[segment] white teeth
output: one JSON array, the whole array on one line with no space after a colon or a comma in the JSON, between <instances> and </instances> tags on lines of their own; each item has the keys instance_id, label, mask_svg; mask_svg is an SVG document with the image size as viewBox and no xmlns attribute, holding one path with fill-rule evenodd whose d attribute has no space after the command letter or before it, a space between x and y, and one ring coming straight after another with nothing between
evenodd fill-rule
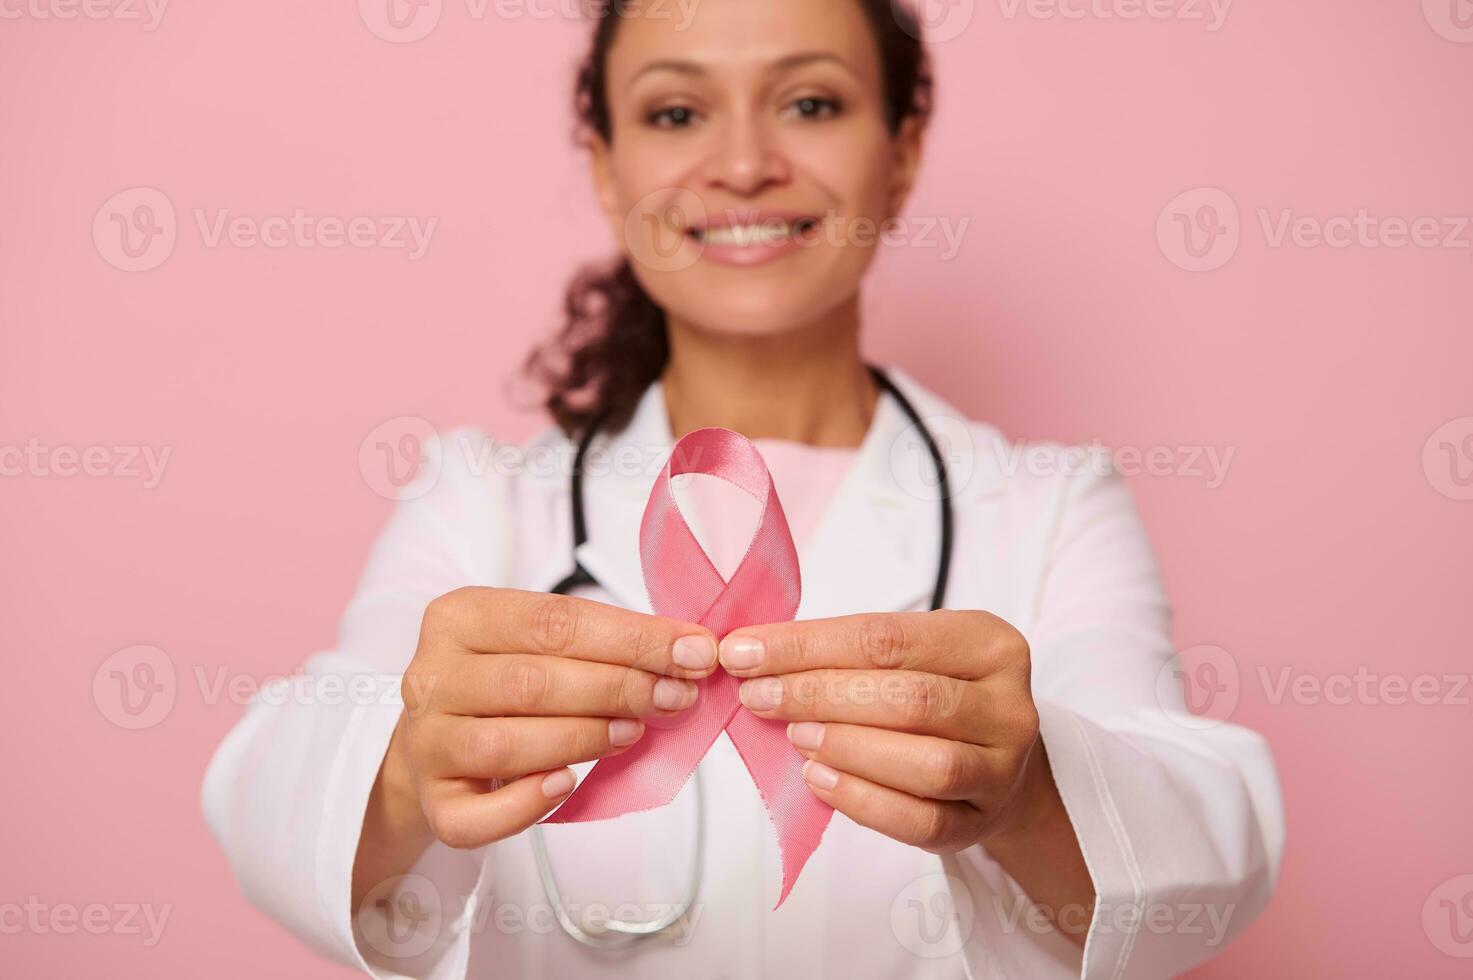
<instances>
[{"instance_id":1,"label":"white teeth","mask_svg":"<svg viewBox=\"0 0 1473 980\"><path fill-rule=\"evenodd\" d=\"M697 238L706 243L723 246L747 247L755 245L777 245L789 240L794 233L790 223L773 221L755 225L702 229L696 231Z\"/></svg>"}]
</instances>

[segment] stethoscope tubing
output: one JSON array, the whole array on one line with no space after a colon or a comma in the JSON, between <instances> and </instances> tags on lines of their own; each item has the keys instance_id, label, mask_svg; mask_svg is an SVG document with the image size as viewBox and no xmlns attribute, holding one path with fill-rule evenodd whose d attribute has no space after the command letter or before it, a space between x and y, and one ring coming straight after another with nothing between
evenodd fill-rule
<instances>
[{"instance_id":1,"label":"stethoscope tubing","mask_svg":"<svg viewBox=\"0 0 1473 980\"><path fill-rule=\"evenodd\" d=\"M894 399L920 435L935 466L938 483L941 534L936 577L930 607L933 611L943 607L948 584L954 531L949 474L938 445L914 406L882 369L868 364L868 369L879 388ZM568 594L577 587L595 584L595 579L582 565L575 553L588 539L583 490L583 465L587 454L605 419L601 416L590 424L582 435L573 460L570 485L574 559L572 571L547 591L557 594Z\"/></svg>"}]
</instances>

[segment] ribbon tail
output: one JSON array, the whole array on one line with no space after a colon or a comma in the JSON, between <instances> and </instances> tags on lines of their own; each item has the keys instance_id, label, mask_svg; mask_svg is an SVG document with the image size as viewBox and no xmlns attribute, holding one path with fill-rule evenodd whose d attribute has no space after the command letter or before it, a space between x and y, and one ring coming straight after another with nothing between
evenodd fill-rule
<instances>
[{"instance_id":1,"label":"ribbon tail","mask_svg":"<svg viewBox=\"0 0 1473 980\"><path fill-rule=\"evenodd\" d=\"M801 769L804 758L787 738L785 722L760 718L740 706L727 725L726 730L758 789L776 833L782 858L783 886L774 911L784 903L809 858L818 846L833 814L833 808L815 797L802 778Z\"/></svg>"},{"instance_id":2,"label":"ribbon tail","mask_svg":"<svg viewBox=\"0 0 1473 980\"><path fill-rule=\"evenodd\" d=\"M673 801L740 705L735 679L720 671L699 683L700 694L696 704L669 720L646 720L646 732L639 742L626 752L599 760L573 793L542 823L574 823L601 820L660 807ZM661 723L675 727L656 727Z\"/></svg>"}]
</instances>

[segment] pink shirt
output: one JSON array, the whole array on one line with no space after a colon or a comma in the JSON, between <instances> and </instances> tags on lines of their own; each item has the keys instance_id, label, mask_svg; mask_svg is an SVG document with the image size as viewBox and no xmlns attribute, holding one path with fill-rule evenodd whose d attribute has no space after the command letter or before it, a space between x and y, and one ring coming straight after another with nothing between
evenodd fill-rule
<instances>
[{"instance_id":1,"label":"pink shirt","mask_svg":"<svg viewBox=\"0 0 1473 980\"><path fill-rule=\"evenodd\" d=\"M752 440L766 462L800 557L804 548L857 457L859 449L846 447L819 447L777 438ZM739 488L719 478L702 474L688 474L673 481L683 515L721 574L729 578L744 553L759 517L760 504Z\"/></svg>"}]
</instances>

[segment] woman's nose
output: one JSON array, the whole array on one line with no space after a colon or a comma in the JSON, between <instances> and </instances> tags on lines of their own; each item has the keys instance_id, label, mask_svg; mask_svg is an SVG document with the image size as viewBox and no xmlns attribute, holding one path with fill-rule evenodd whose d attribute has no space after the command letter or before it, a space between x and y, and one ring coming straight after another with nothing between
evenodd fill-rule
<instances>
[{"instance_id":1,"label":"woman's nose","mask_svg":"<svg viewBox=\"0 0 1473 980\"><path fill-rule=\"evenodd\" d=\"M704 162L704 179L709 186L722 188L741 195L752 195L771 185L780 185L790 179L790 167L774 136L762 122L748 117L730 120L713 144L710 153Z\"/></svg>"}]
</instances>

